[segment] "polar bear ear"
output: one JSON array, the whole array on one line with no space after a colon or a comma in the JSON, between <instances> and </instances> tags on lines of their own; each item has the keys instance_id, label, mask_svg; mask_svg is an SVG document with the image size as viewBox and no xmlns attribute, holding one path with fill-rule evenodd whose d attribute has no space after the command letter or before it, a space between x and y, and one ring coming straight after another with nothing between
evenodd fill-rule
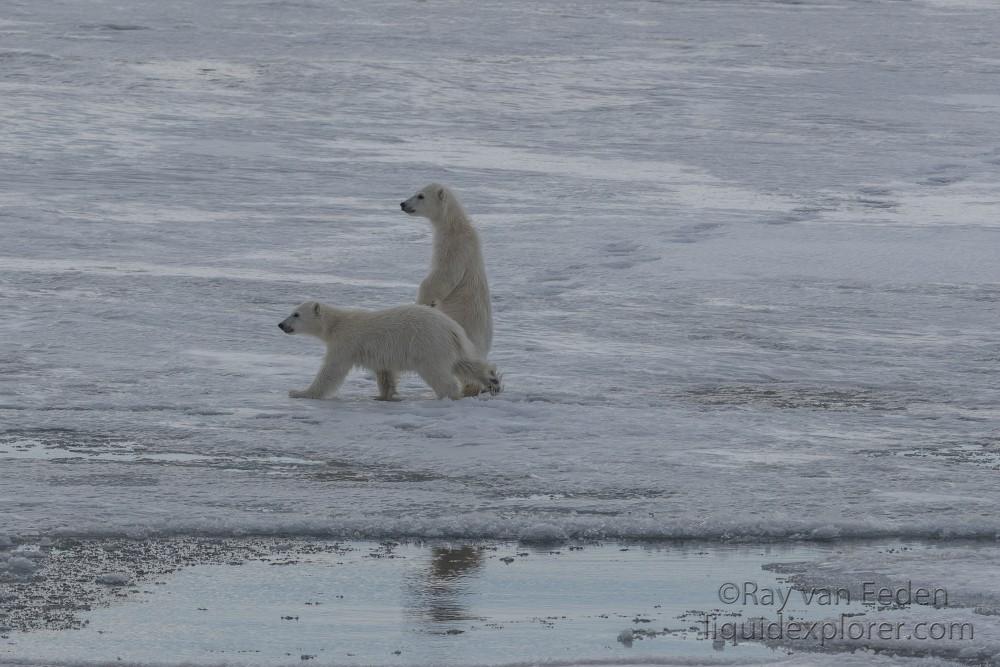
<instances>
[{"instance_id":1,"label":"polar bear ear","mask_svg":"<svg viewBox=\"0 0 1000 667\"><path fill-rule=\"evenodd\" d=\"M442 187L443 188L439 188L437 194L439 201L445 201L447 198L447 191Z\"/></svg>"},{"instance_id":2,"label":"polar bear ear","mask_svg":"<svg viewBox=\"0 0 1000 667\"><path fill-rule=\"evenodd\" d=\"M313 306L313 310L314 316L319 316L320 314L320 305L318 302L314 302Z\"/></svg>"}]
</instances>

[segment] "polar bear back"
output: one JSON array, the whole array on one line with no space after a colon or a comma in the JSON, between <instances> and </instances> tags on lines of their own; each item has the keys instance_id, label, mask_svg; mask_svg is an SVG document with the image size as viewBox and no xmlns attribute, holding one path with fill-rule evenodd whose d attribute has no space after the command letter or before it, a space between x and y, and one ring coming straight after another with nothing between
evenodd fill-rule
<instances>
[{"instance_id":1,"label":"polar bear back","mask_svg":"<svg viewBox=\"0 0 1000 667\"><path fill-rule=\"evenodd\" d=\"M332 329L329 344L350 357L354 365L376 370L406 371L419 370L423 367L450 368L461 358L478 358L474 346L458 324L442 312L427 306L412 304L379 311L348 311Z\"/></svg>"}]
</instances>

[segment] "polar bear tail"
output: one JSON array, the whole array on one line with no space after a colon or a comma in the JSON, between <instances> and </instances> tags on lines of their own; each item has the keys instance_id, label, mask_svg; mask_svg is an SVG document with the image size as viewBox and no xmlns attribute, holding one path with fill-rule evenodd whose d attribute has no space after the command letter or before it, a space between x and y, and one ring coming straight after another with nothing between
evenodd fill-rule
<instances>
[{"instance_id":1,"label":"polar bear tail","mask_svg":"<svg viewBox=\"0 0 1000 667\"><path fill-rule=\"evenodd\" d=\"M502 389L502 384L494 366L480 361L469 359L461 359L453 366L453 371L465 385L477 384L492 395L498 394Z\"/></svg>"}]
</instances>

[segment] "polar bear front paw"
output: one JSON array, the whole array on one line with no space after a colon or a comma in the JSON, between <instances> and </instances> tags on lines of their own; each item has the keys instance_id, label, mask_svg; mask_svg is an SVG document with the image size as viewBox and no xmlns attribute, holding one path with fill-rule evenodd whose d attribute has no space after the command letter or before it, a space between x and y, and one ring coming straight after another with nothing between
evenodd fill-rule
<instances>
[{"instance_id":1,"label":"polar bear front paw","mask_svg":"<svg viewBox=\"0 0 1000 667\"><path fill-rule=\"evenodd\" d=\"M288 394L290 398L320 398L307 390L289 390Z\"/></svg>"}]
</instances>

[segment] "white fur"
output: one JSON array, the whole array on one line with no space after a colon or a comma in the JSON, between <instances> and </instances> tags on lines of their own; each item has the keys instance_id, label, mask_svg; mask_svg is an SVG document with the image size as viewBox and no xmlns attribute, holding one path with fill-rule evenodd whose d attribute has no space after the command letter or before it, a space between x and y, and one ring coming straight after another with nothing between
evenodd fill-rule
<instances>
[{"instance_id":1,"label":"white fur","mask_svg":"<svg viewBox=\"0 0 1000 667\"><path fill-rule=\"evenodd\" d=\"M463 382L475 382L496 391L500 386L493 369L481 360L474 346L461 328L450 318L436 309L421 305L407 305L380 311L351 310L335 308L314 302L305 302L278 326L287 333L312 335L325 342L328 349L322 367L311 385L305 390L288 392L292 398L322 398L335 392L353 367L362 367L375 371L385 371L395 374L406 371L416 371L431 387L439 398L461 399ZM382 398L391 398L383 389Z\"/></svg>"},{"instance_id":2,"label":"white fur","mask_svg":"<svg viewBox=\"0 0 1000 667\"><path fill-rule=\"evenodd\" d=\"M428 218L433 226L433 252L430 271L420 285L417 303L431 306L439 309L461 325L483 359L487 358L492 343L493 327L489 289L479 237L455 194L446 187L438 184L430 184L400 205L403 211Z\"/></svg>"}]
</instances>

